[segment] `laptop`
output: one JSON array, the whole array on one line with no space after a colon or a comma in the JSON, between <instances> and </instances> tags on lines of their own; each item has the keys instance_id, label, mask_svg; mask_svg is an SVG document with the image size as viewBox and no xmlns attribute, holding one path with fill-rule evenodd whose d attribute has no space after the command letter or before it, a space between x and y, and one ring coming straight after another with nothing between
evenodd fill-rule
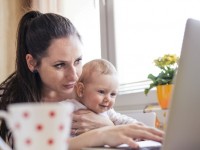
<instances>
[{"instance_id":1,"label":"laptop","mask_svg":"<svg viewBox=\"0 0 200 150\"><path fill-rule=\"evenodd\" d=\"M183 42L182 47L177 75L175 77L175 84L172 96L167 123L166 134L163 145L162 150L195 150L200 149L200 21L192 19L188 19L186 25Z\"/></svg>"},{"instance_id":2,"label":"laptop","mask_svg":"<svg viewBox=\"0 0 200 150\"><path fill-rule=\"evenodd\" d=\"M186 23L185 31L184 36L180 58L178 71L175 77L175 85L173 90L171 103L169 107L169 112L167 120L166 135L165 134L163 145L159 145L155 146L155 142L152 147L150 141L150 145L144 146L139 149L142 150L199 150L200 148L200 21L192 19L188 19ZM115 148L89 148L90 150L110 149L114 150L115 149L122 149L131 150L126 146Z\"/></svg>"}]
</instances>

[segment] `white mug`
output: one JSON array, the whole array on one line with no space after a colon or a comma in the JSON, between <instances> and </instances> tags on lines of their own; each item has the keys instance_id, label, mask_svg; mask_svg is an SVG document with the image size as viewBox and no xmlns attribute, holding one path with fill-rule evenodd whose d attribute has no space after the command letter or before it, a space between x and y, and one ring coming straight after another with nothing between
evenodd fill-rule
<instances>
[{"instance_id":1,"label":"white mug","mask_svg":"<svg viewBox=\"0 0 200 150\"><path fill-rule=\"evenodd\" d=\"M8 106L8 112L0 110L0 118L3 118L5 120L8 127L11 131L13 135L14 139L14 145L16 150L68 150L68 140L70 132L71 126L73 107L70 103L63 104L57 103L22 103L18 104L12 104Z\"/></svg>"}]
</instances>

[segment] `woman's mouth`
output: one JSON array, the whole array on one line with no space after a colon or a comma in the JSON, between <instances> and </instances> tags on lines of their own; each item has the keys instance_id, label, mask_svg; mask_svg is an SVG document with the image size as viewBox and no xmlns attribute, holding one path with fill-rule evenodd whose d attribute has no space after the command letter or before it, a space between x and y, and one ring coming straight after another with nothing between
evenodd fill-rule
<instances>
[{"instance_id":1,"label":"woman's mouth","mask_svg":"<svg viewBox=\"0 0 200 150\"><path fill-rule=\"evenodd\" d=\"M74 84L75 86L74 82L73 84L69 84L63 86L67 89L69 89L74 88Z\"/></svg>"}]
</instances>

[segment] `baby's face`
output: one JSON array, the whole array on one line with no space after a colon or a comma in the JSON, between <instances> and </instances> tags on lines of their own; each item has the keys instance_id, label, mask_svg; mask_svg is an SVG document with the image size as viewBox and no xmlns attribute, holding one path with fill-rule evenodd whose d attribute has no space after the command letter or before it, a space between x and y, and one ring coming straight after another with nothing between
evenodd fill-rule
<instances>
[{"instance_id":1,"label":"baby's face","mask_svg":"<svg viewBox=\"0 0 200 150\"><path fill-rule=\"evenodd\" d=\"M90 81L84 85L84 91L83 96L81 102L89 109L97 113L101 113L106 111L113 107L118 91L119 84L118 79L116 75L106 75L94 73L91 76Z\"/></svg>"}]
</instances>

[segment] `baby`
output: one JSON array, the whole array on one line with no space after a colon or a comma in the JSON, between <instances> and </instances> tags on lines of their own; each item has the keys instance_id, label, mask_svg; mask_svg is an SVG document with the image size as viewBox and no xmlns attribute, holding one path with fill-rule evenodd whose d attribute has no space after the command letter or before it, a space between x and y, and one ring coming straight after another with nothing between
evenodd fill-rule
<instances>
[{"instance_id":1,"label":"baby","mask_svg":"<svg viewBox=\"0 0 200 150\"><path fill-rule=\"evenodd\" d=\"M104 116L109 118L115 125L137 123L141 124L136 120L130 117L121 114L116 112L113 108L114 103L118 93L119 84L117 71L116 70L114 66L108 61L103 59L95 59L91 61L90 61L83 66L83 70L81 75L75 87L76 94L76 98L74 99L70 99L63 101L66 102L70 102L74 104L74 109L75 111L81 109L88 109L96 113Z\"/></svg>"}]
</instances>

